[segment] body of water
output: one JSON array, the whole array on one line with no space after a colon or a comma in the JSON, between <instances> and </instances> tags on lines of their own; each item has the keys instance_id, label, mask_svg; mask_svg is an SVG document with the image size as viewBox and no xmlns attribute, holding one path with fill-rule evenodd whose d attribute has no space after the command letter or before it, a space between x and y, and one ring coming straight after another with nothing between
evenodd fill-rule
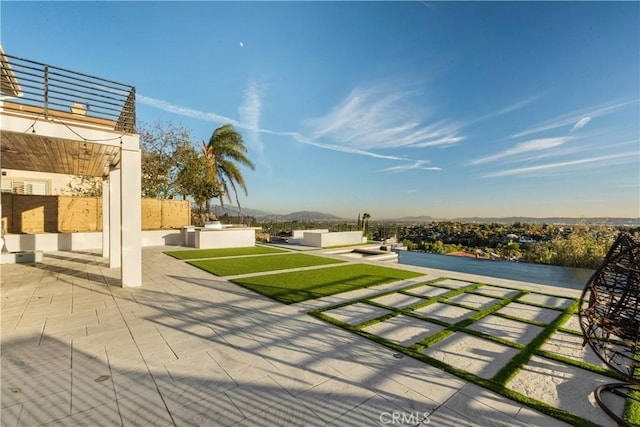
<instances>
[{"instance_id":1,"label":"body of water","mask_svg":"<svg viewBox=\"0 0 640 427\"><path fill-rule=\"evenodd\" d=\"M473 258L400 250L398 259L398 263L486 276L529 282L574 289L583 289L589 279L595 271L590 269L574 268L537 264L505 261L477 259Z\"/></svg>"}]
</instances>

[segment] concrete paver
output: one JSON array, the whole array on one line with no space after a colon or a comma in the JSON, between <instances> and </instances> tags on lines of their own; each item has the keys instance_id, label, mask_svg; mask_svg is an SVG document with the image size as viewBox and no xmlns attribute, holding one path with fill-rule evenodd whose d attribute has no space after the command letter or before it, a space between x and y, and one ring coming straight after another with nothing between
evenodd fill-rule
<instances>
[{"instance_id":1,"label":"concrete paver","mask_svg":"<svg viewBox=\"0 0 640 427\"><path fill-rule=\"evenodd\" d=\"M406 347L418 342L427 337L445 329L441 326L434 324L401 314L373 325L364 329L365 331L376 335L391 341L396 342Z\"/></svg>"},{"instance_id":2,"label":"concrete paver","mask_svg":"<svg viewBox=\"0 0 640 427\"><path fill-rule=\"evenodd\" d=\"M484 378L488 379L492 377L513 357L518 353L517 349L462 333L455 333L423 351L424 354L431 357Z\"/></svg>"},{"instance_id":3,"label":"concrete paver","mask_svg":"<svg viewBox=\"0 0 640 427\"><path fill-rule=\"evenodd\" d=\"M169 247L143 248L143 287L123 289L118 286L119 270L113 269L96 253L47 252L42 264L1 266L1 356L0 425L143 425L360 426L383 425L386 414L428 414L431 425L562 425L556 420L410 357L397 358L390 349L309 316L306 311L442 277L460 277L439 281L438 285L456 289L478 282L512 286L512 282L407 266L426 275L420 278L286 306L162 254ZM509 358L511 349L482 339L483 354L474 353L469 341L480 339L458 332L426 351L454 365L457 357L467 370L471 358L483 360L475 371L485 377L494 374L495 358ZM415 319L403 324L401 315L392 326L402 343L422 338L410 329L433 324ZM516 387L530 375L541 375L541 368L576 374L564 365L544 364L536 358L509 386ZM506 294L499 288L485 288L495 299L468 294L458 302L480 308L499 301ZM362 308L353 312L334 310L336 317L355 323L380 313ZM561 312L522 304L534 320L549 322ZM557 404L580 412L590 407L572 403L572 393L559 387ZM409 291L424 297L440 296L449 291L426 286ZM445 321L448 311L439 309L430 314ZM454 307L448 306L452 318L466 314ZM524 287L554 291L541 285L520 284ZM544 304L561 304L561 298Z\"/></svg>"}]
</instances>

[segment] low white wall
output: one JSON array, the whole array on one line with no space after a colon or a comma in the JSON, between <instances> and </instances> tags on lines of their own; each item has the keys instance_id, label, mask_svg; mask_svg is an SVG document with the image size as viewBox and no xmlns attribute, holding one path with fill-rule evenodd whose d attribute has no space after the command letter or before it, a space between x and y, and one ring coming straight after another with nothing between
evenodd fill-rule
<instances>
[{"instance_id":1,"label":"low white wall","mask_svg":"<svg viewBox=\"0 0 640 427\"><path fill-rule=\"evenodd\" d=\"M173 246L182 244L182 236L180 230L147 230L142 232L142 247L155 246L161 246L166 245Z\"/></svg>"},{"instance_id":2,"label":"low white wall","mask_svg":"<svg viewBox=\"0 0 640 427\"><path fill-rule=\"evenodd\" d=\"M214 229L196 228L195 233L195 247L205 249L231 248L238 247L251 247L255 246L255 231L260 228L247 227L245 228L232 228Z\"/></svg>"},{"instance_id":3,"label":"low white wall","mask_svg":"<svg viewBox=\"0 0 640 427\"><path fill-rule=\"evenodd\" d=\"M314 229L312 230L294 230L293 229L291 238L294 239L301 239L304 237L304 233L313 233L311 232L320 233L327 233L330 231L327 229Z\"/></svg>"},{"instance_id":4,"label":"low white wall","mask_svg":"<svg viewBox=\"0 0 640 427\"><path fill-rule=\"evenodd\" d=\"M343 245L358 244L362 243L363 239L362 231L336 232L321 232L311 231L309 232L305 232L301 244L305 246L322 247L339 246Z\"/></svg>"},{"instance_id":5,"label":"low white wall","mask_svg":"<svg viewBox=\"0 0 640 427\"><path fill-rule=\"evenodd\" d=\"M102 247L102 232L88 232L86 233L57 233L35 234L9 234L5 235L5 243L8 251L13 252L38 250L43 251L61 251L98 249Z\"/></svg>"},{"instance_id":6,"label":"low white wall","mask_svg":"<svg viewBox=\"0 0 640 427\"><path fill-rule=\"evenodd\" d=\"M9 234L5 235L5 244L9 252L32 251L36 250L43 251L70 251L93 250L102 248L102 232L87 232L85 233L56 233L34 234ZM142 231L142 246L182 245L182 239L180 230L152 230L148 231Z\"/></svg>"}]
</instances>

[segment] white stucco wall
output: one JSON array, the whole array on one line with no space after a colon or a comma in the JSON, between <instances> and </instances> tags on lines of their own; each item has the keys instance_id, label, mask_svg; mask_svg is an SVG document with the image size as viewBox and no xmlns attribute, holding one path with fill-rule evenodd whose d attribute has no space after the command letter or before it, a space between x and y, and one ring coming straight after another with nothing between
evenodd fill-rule
<instances>
[{"instance_id":1,"label":"white stucco wall","mask_svg":"<svg viewBox=\"0 0 640 427\"><path fill-rule=\"evenodd\" d=\"M311 233L315 232L316 233L327 233L330 231L327 229L314 229L312 230L294 230L293 229L291 238L296 239L301 239L304 237L304 233L310 232Z\"/></svg>"},{"instance_id":2,"label":"white stucco wall","mask_svg":"<svg viewBox=\"0 0 640 427\"><path fill-rule=\"evenodd\" d=\"M305 232L301 244L305 246L324 247L337 246L362 243L362 237L363 239L362 231L336 232L327 232L323 233L315 231L308 231L310 232Z\"/></svg>"},{"instance_id":3,"label":"white stucco wall","mask_svg":"<svg viewBox=\"0 0 640 427\"><path fill-rule=\"evenodd\" d=\"M9 252L30 251L36 250L43 251L59 251L82 250L90 250L102 248L102 232L88 232L86 233L57 233L35 234L9 234L5 235L6 248Z\"/></svg>"},{"instance_id":4,"label":"white stucco wall","mask_svg":"<svg viewBox=\"0 0 640 427\"><path fill-rule=\"evenodd\" d=\"M76 177L72 175L61 174L32 171L24 171L8 169L3 168L2 171L5 175L0 178L0 181L11 181L13 185L20 184L26 181L33 181L46 183L47 189L46 195L56 195L61 194Z\"/></svg>"},{"instance_id":5,"label":"white stucco wall","mask_svg":"<svg viewBox=\"0 0 640 427\"><path fill-rule=\"evenodd\" d=\"M234 228L212 229L196 228L195 233L195 248L210 248L215 249L219 248L250 247L255 246L255 233L258 228L246 227L248 228Z\"/></svg>"},{"instance_id":6,"label":"white stucco wall","mask_svg":"<svg viewBox=\"0 0 640 427\"><path fill-rule=\"evenodd\" d=\"M142 232L142 247L155 246L161 246L166 245L171 246L182 245L182 236L180 230L147 230Z\"/></svg>"},{"instance_id":7,"label":"white stucco wall","mask_svg":"<svg viewBox=\"0 0 640 427\"><path fill-rule=\"evenodd\" d=\"M11 252L28 251L38 250L41 251L68 251L93 250L102 248L102 232L91 232L89 233L57 233L35 234L9 234L5 236L7 250ZM180 245L182 242L181 235L179 230L153 230L151 231L142 231L142 246Z\"/></svg>"},{"instance_id":8,"label":"white stucco wall","mask_svg":"<svg viewBox=\"0 0 640 427\"><path fill-rule=\"evenodd\" d=\"M94 250L102 248L102 232L87 232L85 233L55 233L33 234L5 234L6 247L9 252L32 251L69 251ZM190 246L205 248L251 247L255 245L255 228L241 228L235 229L207 230L203 232L204 240L200 241L200 246L195 246L194 231L190 233ZM183 245L184 237L182 230L142 230L141 247L158 246L178 246ZM195 230L196 237L199 230Z\"/></svg>"}]
</instances>

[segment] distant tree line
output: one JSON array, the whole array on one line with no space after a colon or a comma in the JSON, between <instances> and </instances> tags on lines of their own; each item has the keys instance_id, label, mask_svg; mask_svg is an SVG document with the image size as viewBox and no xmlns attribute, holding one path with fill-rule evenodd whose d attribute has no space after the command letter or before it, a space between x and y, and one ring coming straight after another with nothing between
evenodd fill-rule
<instances>
[{"instance_id":1,"label":"distant tree line","mask_svg":"<svg viewBox=\"0 0 640 427\"><path fill-rule=\"evenodd\" d=\"M640 228L580 224L569 226L561 226L550 224L541 225L524 223L503 224L495 223L488 224L447 222L433 222L428 224L395 227L398 239L406 244L408 249L435 253L448 253L462 251L490 256L495 255L506 259L517 260L524 262L596 269L602 263L609 248L620 230L640 234Z\"/></svg>"},{"instance_id":2,"label":"distant tree line","mask_svg":"<svg viewBox=\"0 0 640 427\"><path fill-rule=\"evenodd\" d=\"M394 238L403 243L410 250L444 254L463 251L487 258L496 257L524 262L595 269L602 263L609 248L620 231L625 231L640 235L640 227L625 227L602 224L598 225L577 224L573 225L537 224L516 222L511 224L495 223L470 223L451 221L436 221L419 224L408 224L378 221L371 221L367 227L370 238L377 241ZM295 229L328 229L332 231L353 231L362 229L362 217L357 221L283 221L252 219L253 225L262 227L265 234L273 238L286 238Z\"/></svg>"}]
</instances>

